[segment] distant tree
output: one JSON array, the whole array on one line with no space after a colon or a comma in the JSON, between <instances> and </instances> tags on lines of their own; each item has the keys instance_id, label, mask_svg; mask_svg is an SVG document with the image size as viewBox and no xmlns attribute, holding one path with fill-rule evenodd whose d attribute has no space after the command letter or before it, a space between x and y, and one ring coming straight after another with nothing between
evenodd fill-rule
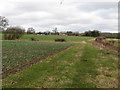
<instances>
[{"instance_id":1,"label":"distant tree","mask_svg":"<svg viewBox=\"0 0 120 90\"><path fill-rule=\"evenodd\" d=\"M49 35L50 33L50 31L45 31L44 33L45 35Z\"/></svg>"},{"instance_id":2,"label":"distant tree","mask_svg":"<svg viewBox=\"0 0 120 90\"><path fill-rule=\"evenodd\" d=\"M75 36L79 36L80 35L79 32L76 32L72 34Z\"/></svg>"},{"instance_id":3,"label":"distant tree","mask_svg":"<svg viewBox=\"0 0 120 90\"><path fill-rule=\"evenodd\" d=\"M54 33L58 33L57 27L54 27L56 28L52 30L53 32Z\"/></svg>"},{"instance_id":4,"label":"distant tree","mask_svg":"<svg viewBox=\"0 0 120 90\"><path fill-rule=\"evenodd\" d=\"M8 19L4 17L0 16L0 32L4 31L5 29L9 24L8 23Z\"/></svg>"},{"instance_id":5,"label":"distant tree","mask_svg":"<svg viewBox=\"0 0 120 90\"><path fill-rule=\"evenodd\" d=\"M72 31L68 31L67 30L66 35L71 36L73 35L73 32Z\"/></svg>"},{"instance_id":6,"label":"distant tree","mask_svg":"<svg viewBox=\"0 0 120 90\"><path fill-rule=\"evenodd\" d=\"M35 34L35 29L33 27L29 27L31 28L28 28L27 33L28 34Z\"/></svg>"},{"instance_id":7,"label":"distant tree","mask_svg":"<svg viewBox=\"0 0 120 90\"><path fill-rule=\"evenodd\" d=\"M7 40L13 40L18 39L25 33L25 29L20 27L11 27L7 28L4 32L4 39Z\"/></svg>"},{"instance_id":8,"label":"distant tree","mask_svg":"<svg viewBox=\"0 0 120 90\"><path fill-rule=\"evenodd\" d=\"M92 36L95 37L100 36L100 31L97 30L93 30L92 32Z\"/></svg>"},{"instance_id":9,"label":"distant tree","mask_svg":"<svg viewBox=\"0 0 120 90\"><path fill-rule=\"evenodd\" d=\"M37 34L44 34L42 32L38 32Z\"/></svg>"},{"instance_id":10,"label":"distant tree","mask_svg":"<svg viewBox=\"0 0 120 90\"><path fill-rule=\"evenodd\" d=\"M119 40L120 36L120 33L100 33L100 36L103 36L107 38L118 38Z\"/></svg>"},{"instance_id":11,"label":"distant tree","mask_svg":"<svg viewBox=\"0 0 120 90\"><path fill-rule=\"evenodd\" d=\"M74 33L72 31L68 31L65 33Z\"/></svg>"},{"instance_id":12,"label":"distant tree","mask_svg":"<svg viewBox=\"0 0 120 90\"><path fill-rule=\"evenodd\" d=\"M90 30L89 31L85 31L85 36L92 36L92 34Z\"/></svg>"},{"instance_id":13,"label":"distant tree","mask_svg":"<svg viewBox=\"0 0 120 90\"><path fill-rule=\"evenodd\" d=\"M90 31L91 30L85 32L85 36L89 36L94 37L100 36L100 31L96 30Z\"/></svg>"}]
</instances>

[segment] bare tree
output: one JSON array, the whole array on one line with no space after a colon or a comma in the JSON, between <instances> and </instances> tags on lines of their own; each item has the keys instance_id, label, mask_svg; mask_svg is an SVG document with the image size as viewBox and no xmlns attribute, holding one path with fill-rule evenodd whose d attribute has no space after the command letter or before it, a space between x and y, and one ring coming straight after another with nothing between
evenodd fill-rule
<instances>
[{"instance_id":1,"label":"bare tree","mask_svg":"<svg viewBox=\"0 0 120 90\"><path fill-rule=\"evenodd\" d=\"M10 25L8 23L8 19L4 17L0 16L0 32L2 32L6 27L6 26Z\"/></svg>"},{"instance_id":2,"label":"bare tree","mask_svg":"<svg viewBox=\"0 0 120 90\"><path fill-rule=\"evenodd\" d=\"M29 27L31 28L28 28L27 33L28 34L35 34L35 29L33 27Z\"/></svg>"},{"instance_id":3,"label":"bare tree","mask_svg":"<svg viewBox=\"0 0 120 90\"><path fill-rule=\"evenodd\" d=\"M52 30L53 32L54 33L58 33L57 27L54 27L56 28Z\"/></svg>"}]
</instances>

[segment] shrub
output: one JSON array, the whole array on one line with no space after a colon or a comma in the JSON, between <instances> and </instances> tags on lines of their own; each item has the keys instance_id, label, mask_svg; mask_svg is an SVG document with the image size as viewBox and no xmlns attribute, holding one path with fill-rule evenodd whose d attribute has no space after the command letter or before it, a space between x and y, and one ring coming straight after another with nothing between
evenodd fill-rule
<instances>
[{"instance_id":1,"label":"shrub","mask_svg":"<svg viewBox=\"0 0 120 90\"><path fill-rule=\"evenodd\" d=\"M39 41L39 40L35 38L31 38L31 41Z\"/></svg>"},{"instance_id":2,"label":"shrub","mask_svg":"<svg viewBox=\"0 0 120 90\"><path fill-rule=\"evenodd\" d=\"M95 41L103 41L107 38L100 36L96 38Z\"/></svg>"},{"instance_id":3,"label":"shrub","mask_svg":"<svg viewBox=\"0 0 120 90\"><path fill-rule=\"evenodd\" d=\"M115 44L115 41L108 41L110 42L108 43Z\"/></svg>"},{"instance_id":4,"label":"shrub","mask_svg":"<svg viewBox=\"0 0 120 90\"><path fill-rule=\"evenodd\" d=\"M12 40L19 39L25 32L26 31L22 28L18 27L8 27L10 28L6 28L8 29L3 32L4 34L4 39L7 40Z\"/></svg>"},{"instance_id":5,"label":"shrub","mask_svg":"<svg viewBox=\"0 0 120 90\"><path fill-rule=\"evenodd\" d=\"M55 39L55 42L66 42L66 40L64 39Z\"/></svg>"}]
</instances>

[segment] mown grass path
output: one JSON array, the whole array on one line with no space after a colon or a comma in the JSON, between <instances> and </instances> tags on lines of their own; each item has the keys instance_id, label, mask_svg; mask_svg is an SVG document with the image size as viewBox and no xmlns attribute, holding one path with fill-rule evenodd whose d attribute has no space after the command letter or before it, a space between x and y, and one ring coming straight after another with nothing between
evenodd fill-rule
<instances>
[{"instance_id":1,"label":"mown grass path","mask_svg":"<svg viewBox=\"0 0 120 90\"><path fill-rule=\"evenodd\" d=\"M94 87L101 88L110 88L117 87L117 68L117 57L115 52L106 51L106 53L104 50L100 50L96 48L90 44L86 43L80 43L71 47L64 51L52 56L50 56L44 60L39 62L28 68L14 75L8 76L7 78L3 79L3 87L8 88L32 88L96 88ZM110 54L107 53L110 52Z\"/></svg>"}]
</instances>

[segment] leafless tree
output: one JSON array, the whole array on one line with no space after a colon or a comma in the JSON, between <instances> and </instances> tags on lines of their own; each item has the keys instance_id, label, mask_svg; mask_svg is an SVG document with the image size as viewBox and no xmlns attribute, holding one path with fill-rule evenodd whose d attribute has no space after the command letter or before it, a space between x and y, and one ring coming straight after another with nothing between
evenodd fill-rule
<instances>
[{"instance_id":1,"label":"leafless tree","mask_svg":"<svg viewBox=\"0 0 120 90\"><path fill-rule=\"evenodd\" d=\"M9 24L8 23L8 19L4 17L0 16L0 32L2 32Z\"/></svg>"},{"instance_id":2,"label":"leafless tree","mask_svg":"<svg viewBox=\"0 0 120 90\"><path fill-rule=\"evenodd\" d=\"M28 34L35 34L35 29L33 27L29 27L31 28L28 28L27 33Z\"/></svg>"}]
</instances>

